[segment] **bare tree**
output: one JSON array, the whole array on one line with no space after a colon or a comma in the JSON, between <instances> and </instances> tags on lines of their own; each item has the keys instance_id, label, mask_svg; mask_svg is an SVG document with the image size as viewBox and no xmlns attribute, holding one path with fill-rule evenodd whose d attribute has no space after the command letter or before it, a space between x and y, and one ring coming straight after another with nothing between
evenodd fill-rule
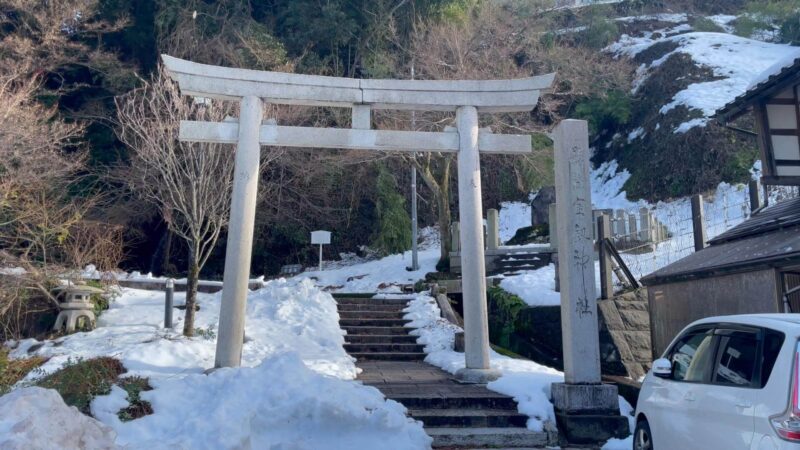
<instances>
[{"instance_id":1,"label":"bare tree","mask_svg":"<svg viewBox=\"0 0 800 450\"><path fill-rule=\"evenodd\" d=\"M183 334L191 337L194 332L194 315L199 273L211 254L222 230L228 223L234 159L232 149L218 144L186 143L178 141L179 123L181 119L193 119L205 121L220 121L228 115L230 107L221 102L210 104L208 100L182 97L176 84L170 80L162 68L141 88L117 98L119 124L118 137L133 151L130 165L119 171L133 192L156 205L172 232L186 241L188 250L186 309Z\"/></svg>"}]
</instances>

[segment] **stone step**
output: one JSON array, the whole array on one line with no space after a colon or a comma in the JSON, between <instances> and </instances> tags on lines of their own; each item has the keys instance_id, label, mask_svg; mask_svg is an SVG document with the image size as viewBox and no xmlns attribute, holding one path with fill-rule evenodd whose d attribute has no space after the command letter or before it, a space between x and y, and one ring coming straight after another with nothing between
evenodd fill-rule
<instances>
[{"instance_id":1,"label":"stone step","mask_svg":"<svg viewBox=\"0 0 800 450\"><path fill-rule=\"evenodd\" d=\"M358 360L374 360L397 361L412 361L425 360L426 354L422 352L388 352L384 353L372 352L367 352L363 353L350 353L350 355Z\"/></svg>"},{"instance_id":2,"label":"stone step","mask_svg":"<svg viewBox=\"0 0 800 450\"><path fill-rule=\"evenodd\" d=\"M420 345L415 343L365 343L353 344L347 343L343 346L348 353L389 353L393 352L410 353L424 353L424 345Z\"/></svg>"},{"instance_id":3,"label":"stone step","mask_svg":"<svg viewBox=\"0 0 800 450\"><path fill-rule=\"evenodd\" d=\"M335 300L339 304L346 304L369 305L407 305L410 299L377 299L349 298L339 298Z\"/></svg>"},{"instance_id":4,"label":"stone step","mask_svg":"<svg viewBox=\"0 0 800 450\"><path fill-rule=\"evenodd\" d=\"M340 319L339 323L341 327L361 327L359 326L368 327L404 327L409 321L402 319Z\"/></svg>"},{"instance_id":5,"label":"stone step","mask_svg":"<svg viewBox=\"0 0 800 450\"><path fill-rule=\"evenodd\" d=\"M344 341L348 344L400 344L404 343L409 344L415 344L418 338L417 336L405 335L376 335L370 334L366 335L352 334L347 334Z\"/></svg>"},{"instance_id":6,"label":"stone step","mask_svg":"<svg viewBox=\"0 0 800 450\"><path fill-rule=\"evenodd\" d=\"M526 427L528 416L521 414L516 411L499 409L411 409L408 414L415 419L423 422L425 427L449 427L453 428L474 427L488 427L497 428L520 427Z\"/></svg>"},{"instance_id":7,"label":"stone step","mask_svg":"<svg viewBox=\"0 0 800 450\"><path fill-rule=\"evenodd\" d=\"M394 305L372 304L337 304L338 311L343 312L354 312L358 311L371 312L371 311L378 312L402 312L407 306L402 304Z\"/></svg>"},{"instance_id":8,"label":"stone step","mask_svg":"<svg viewBox=\"0 0 800 450\"><path fill-rule=\"evenodd\" d=\"M512 397L491 393L475 393L463 392L446 397L439 393L422 394L410 392L407 394L402 394L394 393L386 396L393 400L398 401L410 410L432 410L437 409L441 410L464 409L493 410L505 410L513 412L517 412L517 405Z\"/></svg>"},{"instance_id":9,"label":"stone step","mask_svg":"<svg viewBox=\"0 0 800 450\"><path fill-rule=\"evenodd\" d=\"M340 319L386 319L403 320L404 313L401 311L392 312L380 311L339 311L339 315Z\"/></svg>"},{"instance_id":10,"label":"stone step","mask_svg":"<svg viewBox=\"0 0 800 450\"><path fill-rule=\"evenodd\" d=\"M550 444L547 433L531 431L526 428L454 428L443 427L439 428L425 428L426 433L433 438L433 447L468 448L485 447L526 448L545 448Z\"/></svg>"},{"instance_id":11,"label":"stone step","mask_svg":"<svg viewBox=\"0 0 800 450\"><path fill-rule=\"evenodd\" d=\"M381 326L348 326L340 325L341 328L346 331L348 335L383 335L381 336L390 335L408 335L409 329L399 326L395 327Z\"/></svg>"}]
</instances>

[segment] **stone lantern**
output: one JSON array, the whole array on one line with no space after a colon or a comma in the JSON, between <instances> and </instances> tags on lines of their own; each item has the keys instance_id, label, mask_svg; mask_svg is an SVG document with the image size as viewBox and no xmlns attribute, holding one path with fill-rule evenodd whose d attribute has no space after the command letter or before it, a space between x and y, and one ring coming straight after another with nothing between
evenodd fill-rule
<instances>
[{"instance_id":1,"label":"stone lantern","mask_svg":"<svg viewBox=\"0 0 800 450\"><path fill-rule=\"evenodd\" d=\"M55 323L54 330L60 330L65 327L67 332L73 332L78 324L79 319L84 318L89 321L90 326L94 327L96 319L93 311L94 305L91 300L91 295L104 293L104 290L84 285L71 285L57 288L54 290L59 303L60 311Z\"/></svg>"}]
</instances>

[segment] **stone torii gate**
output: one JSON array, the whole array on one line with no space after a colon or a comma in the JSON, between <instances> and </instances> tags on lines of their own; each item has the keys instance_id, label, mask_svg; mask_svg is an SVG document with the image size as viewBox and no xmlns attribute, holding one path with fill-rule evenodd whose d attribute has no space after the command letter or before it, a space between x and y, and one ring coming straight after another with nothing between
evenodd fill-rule
<instances>
[{"instance_id":1,"label":"stone torii gate","mask_svg":"<svg viewBox=\"0 0 800 450\"><path fill-rule=\"evenodd\" d=\"M531 151L531 136L492 134L488 129L479 129L478 113L527 112L537 105L541 90L551 88L554 74L522 79L478 81L373 80L316 76L227 68L200 64L162 55L170 76L178 82L182 93L186 95L241 102L239 121L217 123L182 121L180 131L181 141L209 142L237 144L232 202L224 272L222 299L215 366L227 367L240 365L243 344L244 316L251 258L258 178L260 146L328 148L385 151L457 153L460 230L462 265L466 367L457 374L460 379L470 382L486 382L500 375L490 368L479 153L527 153ZM263 122L263 102L294 105L344 107L352 109L352 129L281 126L273 122ZM433 111L455 111L457 127L455 131L431 132L371 130L371 113L373 109Z\"/></svg>"}]
</instances>

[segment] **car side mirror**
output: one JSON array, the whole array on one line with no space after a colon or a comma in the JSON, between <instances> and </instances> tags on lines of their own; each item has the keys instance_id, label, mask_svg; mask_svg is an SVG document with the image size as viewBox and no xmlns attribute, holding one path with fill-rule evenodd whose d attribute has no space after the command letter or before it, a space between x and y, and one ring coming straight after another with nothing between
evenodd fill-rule
<instances>
[{"instance_id":1,"label":"car side mirror","mask_svg":"<svg viewBox=\"0 0 800 450\"><path fill-rule=\"evenodd\" d=\"M661 358L654 361L652 367L652 371L653 375L657 377L666 379L671 378L672 374L672 364L667 358Z\"/></svg>"}]
</instances>

